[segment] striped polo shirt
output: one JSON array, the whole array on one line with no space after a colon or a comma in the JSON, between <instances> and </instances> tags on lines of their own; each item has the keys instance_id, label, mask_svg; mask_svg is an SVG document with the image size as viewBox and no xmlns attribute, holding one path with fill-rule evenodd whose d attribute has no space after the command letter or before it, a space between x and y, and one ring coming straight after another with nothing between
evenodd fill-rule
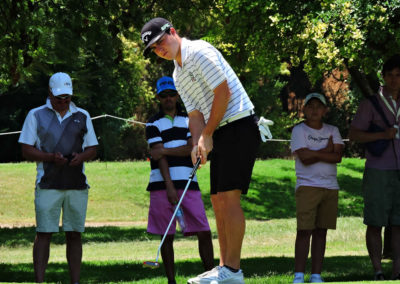
<instances>
[{"instance_id":1,"label":"striped polo shirt","mask_svg":"<svg viewBox=\"0 0 400 284\"><path fill-rule=\"evenodd\" d=\"M187 113L182 110L181 107L178 107L177 114L173 119L167 116L161 111L151 118L149 120L146 125L146 138L150 147L152 147L159 143L163 143L164 148L173 148L187 145L187 141L191 136L188 126L188 118ZM184 189L193 168L193 166L190 155L185 157L171 156L166 156L168 162L170 175L176 189ZM159 168L158 162L151 159L151 172L147 191L162 190L166 189L163 177ZM189 187L192 190L200 190L195 176Z\"/></svg>"},{"instance_id":2,"label":"striped polo shirt","mask_svg":"<svg viewBox=\"0 0 400 284\"><path fill-rule=\"evenodd\" d=\"M175 86L185 106L188 113L197 110L203 114L206 124L209 118L214 97L214 89L226 80L231 91L231 95L226 112L221 122L238 114L245 111L253 110L254 107L236 74L217 49L210 44L202 40L192 41L182 37L181 49L182 67L180 67L176 61L174 61L175 67L173 74Z\"/></svg>"}]
</instances>

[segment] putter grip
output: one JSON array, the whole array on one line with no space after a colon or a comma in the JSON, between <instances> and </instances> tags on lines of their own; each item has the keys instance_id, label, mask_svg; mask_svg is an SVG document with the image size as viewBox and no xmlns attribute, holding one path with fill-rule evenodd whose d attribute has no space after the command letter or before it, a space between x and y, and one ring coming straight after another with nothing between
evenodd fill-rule
<instances>
[{"instance_id":1,"label":"putter grip","mask_svg":"<svg viewBox=\"0 0 400 284\"><path fill-rule=\"evenodd\" d=\"M189 177L189 179L193 179L194 176L199 166L201 161L200 157L198 157L196 163L193 168L191 173Z\"/></svg>"}]
</instances>

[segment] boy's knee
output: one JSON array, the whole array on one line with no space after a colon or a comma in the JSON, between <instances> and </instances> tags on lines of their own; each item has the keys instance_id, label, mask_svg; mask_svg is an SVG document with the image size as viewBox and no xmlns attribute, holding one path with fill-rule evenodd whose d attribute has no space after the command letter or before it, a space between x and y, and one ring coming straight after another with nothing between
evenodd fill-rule
<instances>
[{"instance_id":1,"label":"boy's knee","mask_svg":"<svg viewBox=\"0 0 400 284\"><path fill-rule=\"evenodd\" d=\"M52 233L38 232L36 234L36 239L39 241L45 241L49 242L50 241L52 237Z\"/></svg>"},{"instance_id":2,"label":"boy's knee","mask_svg":"<svg viewBox=\"0 0 400 284\"><path fill-rule=\"evenodd\" d=\"M167 235L164 241L164 243L172 243L174 240L174 235Z\"/></svg>"},{"instance_id":3,"label":"boy's knee","mask_svg":"<svg viewBox=\"0 0 400 284\"><path fill-rule=\"evenodd\" d=\"M312 236L321 237L326 237L327 233L327 229L317 228L315 229L314 229L312 233L314 235Z\"/></svg>"},{"instance_id":4,"label":"boy's knee","mask_svg":"<svg viewBox=\"0 0 400 284\"><path fill-rule=\"evenodd\" d=\"M313 232L313 230L298 230L297 233L297 238L307 238L311 237L311 236Z\"/></svg>"},{"instance_id":5,"label":"boy's knee","mask_svg":"<svg viewBox=\"0 0 400 284\"><path fill-rule=\"evenodd\" d=\"M70 232L66 232L66 237L67 241L80 241L81 239L81 233L77 232L72 232L72 231Z\"/></svg>"},{"instance_id":6,"label":"boy's knee","mask_svg":"<svg viewBox=\"0 0 400 284\"><path fill-rule=\"evenodd\" d=\"M199 241L203 241L210 240L212 239L211 232L212 231L200 231L202 232L198 232L197 234Z\"/></svg>"}]
</instances>

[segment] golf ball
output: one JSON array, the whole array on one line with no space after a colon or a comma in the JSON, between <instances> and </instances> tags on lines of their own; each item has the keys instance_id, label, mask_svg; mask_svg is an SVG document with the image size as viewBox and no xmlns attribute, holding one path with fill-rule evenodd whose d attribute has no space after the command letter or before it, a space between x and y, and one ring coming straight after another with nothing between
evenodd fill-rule
<instances>
[{"instance_id":1,"label":"golf ball","mask_svg":"<svg viewBox=\"0 0 400 284\"><path fill-rule=\"evenodd\" d=\"M212 284L218 284L218 281L214 280L213 280L209 283Z\"/></svg>"}]
</instances>

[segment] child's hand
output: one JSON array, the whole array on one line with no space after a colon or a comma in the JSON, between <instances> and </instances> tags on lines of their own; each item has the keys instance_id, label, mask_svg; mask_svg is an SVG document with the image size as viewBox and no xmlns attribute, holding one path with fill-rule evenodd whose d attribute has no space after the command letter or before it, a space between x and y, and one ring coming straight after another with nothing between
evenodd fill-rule
<instances>
[{"instance_id":1,"label":"child's hand","mask_svg":"<svg viewBox=\"0 0 400 284\"><path fill-rule=\"evenodd\" d=\"M163 152L164 150L164 146L162 145L163 146L153 147L150 149L150 154L153 160L157 161L163 157L164 156Z\"/></svg>"},{"instance_id":2,"label":"child's hand","mask_svg":"<svg viewBox=\"0 0 400 284\"><path fill-rule=\"evenodd\" d=\"M302 160L303 161L315 158L315 151L313 151L307 148L302 148L296 151L301 161Z\"/></svg>"},{"instance_id":3,"label":"child's hand","mask_svg":"<svg viewBox=\"0 0 400 284\"><path fill-rule=\"evenodd\" d=\"M327 146L323 149L323 152L329 152L327 153L333 152L334 149L333 138L331 135L328 140Z\"/></svg>"},{"instance_id":4,"label":"child's hand","mask_svg":"<svg viewBox=\"0 0 400 284\"><path fill-rule=\"evenodd\" d=\"M167 196L168 200L171 204L177 204L179 199L178 198L176 190L174 186L172 185L167 184L166 188L167 192Z\"/></svg>"}]
</instances>

